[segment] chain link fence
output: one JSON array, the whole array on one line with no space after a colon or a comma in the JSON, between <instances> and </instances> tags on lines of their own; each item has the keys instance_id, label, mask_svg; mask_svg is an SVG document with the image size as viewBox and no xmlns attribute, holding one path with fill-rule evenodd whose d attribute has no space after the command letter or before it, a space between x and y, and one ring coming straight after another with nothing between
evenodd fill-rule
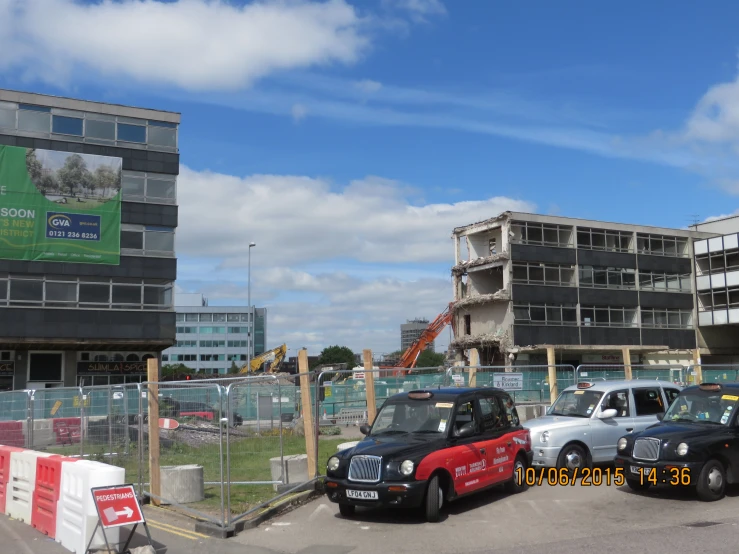
<instances>
[{"instance_id":1,"label":"chain link fence","mask_svg":"<svg viewBox=\"0 0 739 554\"><path fill-rule=\"evenodd\" d=\"M718 382L720 383L739 382L739 364L701 364L702 376L703 382ZM692 377L695 372L695 366L691 365L686 370L687 375Z\"/></svg>"},{"instance_id":2,"label":"chain link fence","mask_svg":"<svg viewBox=\"0 0 739 554\"><path fill-rule=\"evenodd\" d=\"M631 364L632 380L655 380L668 381L683 386L689 384L689 372L686 367L680 364L669 364L665 365L651 364ZM576 382L585 381L589 382L615 380L624 380L626 376L626 364L582 364L576 368Z\"/></svg>"}]
</instances>

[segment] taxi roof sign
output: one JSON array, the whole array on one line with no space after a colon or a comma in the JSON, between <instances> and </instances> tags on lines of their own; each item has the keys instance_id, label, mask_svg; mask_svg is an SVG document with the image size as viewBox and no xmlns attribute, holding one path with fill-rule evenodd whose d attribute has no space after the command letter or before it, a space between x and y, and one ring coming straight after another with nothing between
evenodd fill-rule
<instances>
[{"instance_id":1,"label":"taxi roof sign","mask_svg":"<svg viewBox=\"0 0 739 554\"><path fill-rule=\"evenodd\" d=\"M577 388L580 389L586 389L591 388L594 384L591 382L579 382L581 383L577 383Z\"/></svg>"},{"instance_id":2,"label":"taxi roof sign","mask_svg":"<svg viewBox=\"0 0 739 554\"><path fill-rule=\"evenodd\" d=\"M433 395L432 391L418 390L415 391L411 391L407 394L409 399L428 399L434 396Z\"/></svg>"},{"instance_id":3,"label":"taxi roof sign","mask_svg":"<svg viewBox=\"0 0 739 554\"><path fill-rule=\"evenodd\" d=\"M700 390L709 391L719 391L723 388L722 387L720 383L702 383L698 386Z\"/></svg>"}]
</instances>

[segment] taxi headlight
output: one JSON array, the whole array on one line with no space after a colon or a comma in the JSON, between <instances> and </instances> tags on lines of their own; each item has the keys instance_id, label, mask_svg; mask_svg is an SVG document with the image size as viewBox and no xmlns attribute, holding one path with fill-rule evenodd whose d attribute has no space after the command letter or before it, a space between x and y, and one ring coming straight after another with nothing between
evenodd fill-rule
<instances>
[{"instance_id":1,"label":"taxi headlight","mask_svg":"<svg viewBox=\"0 0 739 554\"><path fill-rule=\"evenodd\" d=\"M549 441L550 435L549 431L544 431L540 436L540 442L545 443L546 443Z\"/></svg>"},{"instance_id":2,"label":"taxi headlight","mask_svg":"<svg viewBox=\"0 0 739 554\"><path fill-rule=\"evenodd\" d=\"M617 447L619 451L620 451L625 450L628 444L628 440L625 438L621 438L618 440Z\"/></svg>"},{"instance_id":3,"label":"taxi headlight","mask_svg":"<svg viewBox=\"0 0 739 554\"><path fill-rule=\"evenodd\" d=\"M328 471L336 471L340 465L340 461L338 457L333 456L328 460L327 467Z\"/></svg>"},{"instance_id":4,"label":"taxi headlight","mask_svg":"<svg viewBox=\"0 0 739 554\"><path fill-rule=\"evenodd\" d=\"M683 442L683 443L678 444L676 451L677 455L681 456L685 456L688 452L689 449L687 444Z\"/></svg>"},{"instance_id":5,"label":"taxi headlight","mask_svg":"<svg viewBox=\"0 0 739 554\"><path fill-rule=\"evenodd\" d=\"M414 468L414 464L415 463L410 460L404 460L400 465L400 473L406 476L408 476L413 472Z\"/></svg>"}]
</instances>

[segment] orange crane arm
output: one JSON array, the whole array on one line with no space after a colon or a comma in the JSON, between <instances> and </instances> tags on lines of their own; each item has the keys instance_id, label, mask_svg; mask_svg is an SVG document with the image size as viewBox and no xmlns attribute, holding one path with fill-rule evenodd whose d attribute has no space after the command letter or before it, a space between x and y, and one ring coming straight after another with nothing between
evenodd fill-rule
<instances>
[{"instance_id":1,"label":"orange crane arm","mask_svg":"<svg viewBox=\"0 0 739 554\"><path fill-rule=\"evenodd\" d=\"M445 310L432 322L428 326L419 337L404 353L397 367L408 368L414 368L418 357L423 350L433 341L434 341L445 327L452 322L453 311L452 308L453 303L450 303Z\"/></svg>"}]
</instances>

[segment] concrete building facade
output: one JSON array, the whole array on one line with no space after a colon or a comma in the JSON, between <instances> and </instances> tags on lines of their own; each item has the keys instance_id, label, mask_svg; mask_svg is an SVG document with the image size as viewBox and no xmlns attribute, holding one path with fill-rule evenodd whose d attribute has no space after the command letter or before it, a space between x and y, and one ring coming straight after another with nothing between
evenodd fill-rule
<instances>
[{"instance_id":1,"label":"concrete building facade","mask_svg":"<svg viewBox=\"0 0 739 554\"><path fill-rule=\"evenodd\" d=\"M27 155L90 159L119 159L120 177L115 186L120 186L120 220L113 223L120 226L119 240L114 240L117 263L85 263L84 256L62 261L14 256L6 249L0 259L0 388L35 388L133 382L145 379L147 359L158 355L175 341L175 316L172 303L173 284L176 278L175 233L178 222L176 187L179 170L178 131L181 114L6 90L0 90L0 143L6 154L24 149ZM60 211L75 212L97 193L81 180L68 192L46 203ZM16 222L0 213L0 227L13 227ZM46 222L39 218L36 241L41 243ZM2 203L12 200L10 195L2 195ZM33 178L30 169L23 179ZM19 184L4 182L3 187Z\"/></svg>"},{"instance_id":2,"label":"concrete building facade","mask_svg":"<svg viewBox=\"0 0 739 554\"><path fill-rule=\"evenodd\" d=\"M577 365L583 363L623 363L624 352L628 352L632 363L690 363L697 348L704 356L715 354L716 341L699 326L706 320L707 307L699 311L695 268L704 268L702 258L694 259L694 240L702 253L705 242L715 241L720 231L704 226L684 230L642 226L512 212L506 212L494 218L454 229L455 264L452 269L454 293L454 339L451 345L461 357L469 348L477 348L483 365L547 363L547 348L554 348L557 363Z\"/></svg>"},{"instance_id":3,"label":"concrete building facade","mask_svg":"<svg viewBox=\"0 0 739 554\"><path fill-rule=\"evenodd\" d=\"M418 339L429 324L429 320L424 318L416 318L408 321L400 326L401 352L404 352ZM431 341L426 348L426 350L435 351L435 341Z\"/></svg>"},{"instance_id":4,"label":"concrete building facade","mask_svg":"<svg viewBox=\"0 0 739 554\"><path fill-rule=\"evenodd\" d=\"M265 351L267 323L267 308L251 308L244 306L208 306L208 300L201 294L178 293L175 297L176 323L176 343L162 353L162 364L182 364L199 372L211 374L226 374L233 364L240 368L247 362L250 349L253 357Z\"/></svg>"}]
</instances>

